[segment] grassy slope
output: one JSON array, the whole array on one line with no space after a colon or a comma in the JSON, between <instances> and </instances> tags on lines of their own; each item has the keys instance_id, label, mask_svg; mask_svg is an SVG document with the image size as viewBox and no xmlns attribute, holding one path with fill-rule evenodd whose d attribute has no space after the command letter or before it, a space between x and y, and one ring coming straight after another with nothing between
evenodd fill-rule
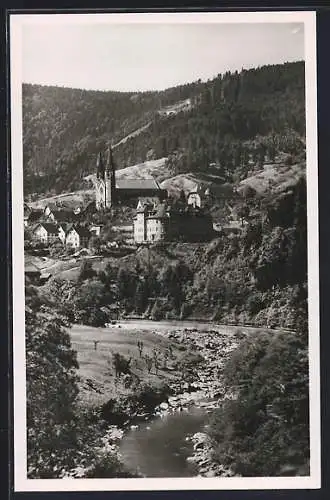
<instances>
[{"instance_id":1,"label":"grassy slope","mask_svg":"<svg viewBox=\"0 0 330 500\"><path fill-rule=\"evenodd\" d=\"M303 175L305 175L305 163L290 165L286 165L282 163L276 163L272 164L266 164L261 170L241 181L237 189L239 191L245 186L249 186L256 190L259 194L263 194L269 189L273 192L279 192L297 183L298 179Z\"/></svg>"},{"instance_id":2,"label":"grassy slope","mask_svg":"<svg viewBox=\"0 0 330 500\"><path fill-rule=\"evenodd\" d=\"M127 357L132 357L131 365L133 373L145 382L149 382L154 385L168 381L180 375L176 370L171 371L161 368L156 376L154 366L149 374L144 360L139 355L137 340L144 341L143 356L148 353L151 357L154 348L162 352L171 344L175 360L168 362L169 368L174 361L180 359L186 351L180 350L175 342L171 342L161 335L156 335L154 331L144 327L138 328L124 326L120 328L116 325L109 328L96 328L79 325L74 325L70 330L72 345L78 354L79 372L81 379L81 397L85 405L92 406L104 403L111 398L127 392L121 383L116 383L111 358L113 352L118 352ZM94 339L99 341L96 351L94 347Z\"/></svg>"}]
</instances>

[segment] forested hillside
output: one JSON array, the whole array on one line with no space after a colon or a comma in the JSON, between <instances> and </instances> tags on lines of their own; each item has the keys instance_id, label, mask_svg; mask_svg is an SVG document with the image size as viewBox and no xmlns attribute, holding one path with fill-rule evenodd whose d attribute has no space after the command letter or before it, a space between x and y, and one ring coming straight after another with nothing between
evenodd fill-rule
<instances>
[{"instance_id":1,"label":"forested hillside","mask_svg":"<svg viewBox=\"0 0 330 500\"><path fill-rule=\"evenodd\" d=\"M304 151L305 135L304 62L296 62L219 75L205 83L200 81L159 92L130 93L93 91L23 84L23 135L25 194L37 193L42 194L74 190L84 186L83 177L94 170L96 152L110 142L115 146L115 155L118 169L150 159L167 157L172 174L190 172L202 172L216 175L233 181L244 178L250 160L257 164L262 164L266 154L270 160L280 151L296 156ZM189 106L179 106L184 100L188 100ZM171 112L165 112L171 104Z\"/></svg>"}]
</instances>

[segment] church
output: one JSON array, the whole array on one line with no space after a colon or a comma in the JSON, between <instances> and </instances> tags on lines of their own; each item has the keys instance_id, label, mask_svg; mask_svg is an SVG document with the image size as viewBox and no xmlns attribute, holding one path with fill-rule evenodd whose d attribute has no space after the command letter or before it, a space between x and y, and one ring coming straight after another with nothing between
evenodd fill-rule
<instances>
[{"instance_id":1,"label":"church","mask_svg":"<svg viewBox=\"0 0 330 500\"><path fill-rule=\"evenodd\" d=\"M108 148L104 159L101 151L98 155L96 169L96 178L94 182L96 208L97 210L108 209L122 204L133 203L140 197L157 197L160 201L167 197L167 191L161 188L156 180L152 178L148 179L117 179L115 166L113 156L112 147Z\"/></svg>"}]
</instances>

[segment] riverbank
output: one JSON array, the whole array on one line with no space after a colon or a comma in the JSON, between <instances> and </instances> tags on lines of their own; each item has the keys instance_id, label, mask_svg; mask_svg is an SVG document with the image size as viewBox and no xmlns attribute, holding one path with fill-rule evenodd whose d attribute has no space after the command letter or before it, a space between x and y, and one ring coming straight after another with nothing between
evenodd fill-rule
<instances>
[{"instance_id":1,"label":"riverbank","mask_svg":"<svg viewBox=\"0 0 330 500\"><path fill-rule=\"evenodd\" d=\"M224 399L235 398L235 394L228 393L222 382L222 370L232 351L237 348L244 333L236 329L228 334L223 332L218 328L211 328L200 336L196 328L185 328L180 331L176 330L169 333L169 337L179 343L189 345L197 351L203 357L203 362L199 364L190 381L185 381L182 387L173 387L177 394L168 398L168 403L161 406L162 412L160 416L164 417L164 412L183 411L189 411L192 407L203 409L206 414L210 414L219 407ZM199 432L186 436L186 440L192 444L192 454L186 459L194 465L198 476L210 477L221 476L227 477L233 475L231 471L213 462L212 456L213 452L212 443L207 433L208 423L206 423Z\"/></svg>"},{"instance_id":2,"label":"riverbank","mask_svg":"<svg viewBox=\"0 0 330 500\"><path fill-rule=\"evenodd\" d=\"M121 457L121 444L124 437L138 430L143 423L166 419L168 415L179 413L188 415L194 408L200 409L207 415L216 409L223 399L235 396L226 393L221 376L225 362L247 332L240 331L236 328L225 328L207 324L177 323L166 322L126 323L113 325L107 329L94 329L78 326L74 327L71 338L75 347L79 347L78 352L84 401L99 407L107 404L110 400L117 399L117 406L124 408L122 420L113 425L114 410L109 415L109 426L102 439L102 445L99 451L100 455L112 454L120 461L125 462L125 457ZM166 384L167 389L159 402L149 408L140 409L132 405L131 390L124 387L124 376L116 381L109 365L109 353L116 348L139 362L131 364L140 378L152 385ZM206 436L207 428L202 427L192 434L188 434L184 437L189 447L188 462L193 463L197 475L208 477L222 475L230 475L230 471L223 470L212 463L212 447ZM171 346L172 356L161 369L149 371L141 368L142 361L136 348L137 339L143 340L146 353L151 353L155 346L165 349ZM84 477L86 470L75 470L70 477ZM99 343L95 350L93 342L97 334Z\"/></svg>"}]
</instances>

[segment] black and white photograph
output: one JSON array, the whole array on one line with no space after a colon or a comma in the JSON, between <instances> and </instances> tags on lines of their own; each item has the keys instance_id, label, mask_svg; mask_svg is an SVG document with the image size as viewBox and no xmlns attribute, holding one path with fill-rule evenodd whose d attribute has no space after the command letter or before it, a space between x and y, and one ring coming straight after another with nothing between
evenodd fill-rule
<instances>
[{"instance_id":1,"label":"black and white photograph","mask_svg":"<svg viewBox=\"0 0 330 500\"><path fill-rule=\"evenodd\" d=\"M284 12L122 13L10 14L11 156L14 399L14 491L47 491L310 489L320 488L318 189L316 72L316 12L288 11Z\"/></svg>"}]
</instances>

